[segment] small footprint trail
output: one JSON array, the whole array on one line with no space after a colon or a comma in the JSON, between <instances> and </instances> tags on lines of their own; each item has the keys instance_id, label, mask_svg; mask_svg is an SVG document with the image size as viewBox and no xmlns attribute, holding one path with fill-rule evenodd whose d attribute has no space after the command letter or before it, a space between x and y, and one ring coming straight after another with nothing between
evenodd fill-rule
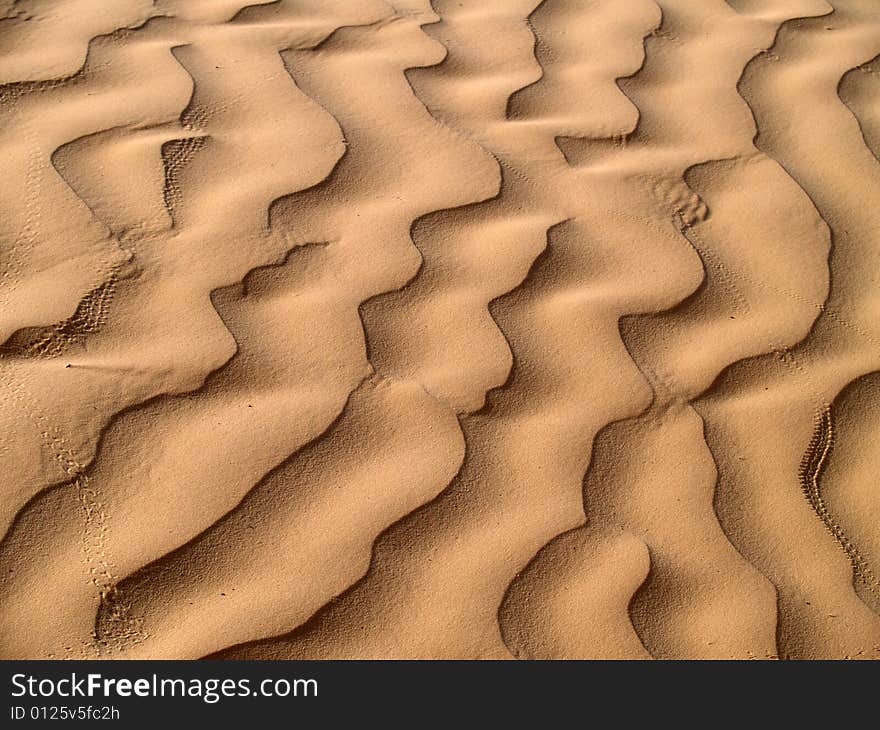
<instances>
[{"instance_id":1,"label":"small footprint trail","mask_svg":"<svg viewBox=\"0 0 880 730\"><path fill-rule=\"evenodd\" d=\"M702 442L702 423L686 402L708 385L720 369L750 350L762 350L745 327L722 343L695 354L700 329L717 331L726 326L732 293L734 306L743 306L738 286L729 290L731 268L706 245L694 243L712 217L711 207L681 179L687 171L701 166L741 176L735 165L713 164L713 160L749 149L753 128L743 104L731 114L730 99L737 100L735 83L752 50L756 33L772 37L774 26L735 19L729 9L705 5L705 27L727 23L738 29L741 47L698 47L696 51L689 38L700 25L687 3L662 3L663 23L647 40L645 65L637 74L618 82L641 115L622 150L604 144L596 155L589 152L590 140L566 144L568 157L609 174L612 163L639 165L638 180L655 201L655 215L672 223L681 247L694 246L711 278L683 294L683 301L665 312L624 317L620 329L628 350L652 387L654 401L640 416L611 424L596 437L589 471L583 483L587 521L605 529L609 524L640 537L651 551L652 569L629 608L636 630L648 650L657 657L775 655L772 617L775 602L770 585L735 552L715 521L711 502L715 472L712 455ZM724 69L725 86L712 87L708 108L699 107L701 97L687 97L673 81L694 75L701 64ZM679 541L676 524L700 525L694 538L712 553L712 565L724 564L725 585L713 585L715 577L692 559L692 546ZM699 109L688 116L706 120L704 127L683 127L674 112L691 104ZM732 216L727 207L748 205L729 194L716 207L720 217ZM672 497L663 486L677 483L676 513L666 513ZM734 602L742 607L734 620L725 607ZM688 461L678 463L668 455L688 452ZM669 94L682 94L675 104L669 104ZM768 165L753 177L771 174ZM692 70L672 74L680 65ZM720 252L736 263L729 250ZM767 235L756 225L758 238ZM661 98L657 91L671 87ZM713 118L723 108L724 118ZM717 173L712 179L727 182ZM630 455L623 465L621 453Z\"/></svg>"},{"instance_id":2,"label":"small footprint trail","mask_svg":"<svg viewBox=\"0 0 880 730\"><path fill-rule=\"evenodd\" d=\"M880 584L869 562L830 511L822 494L821 483L822 474L830 457L834 441L834 433L831 407L825 407L817 417L815 430L802 460L799 472L800 483L806 497L818 516L846 554L852 564L855 579L868 595L868 602L874 611L880 611Z\"/></svg>"},{"instance_id":3,"label":"small footprint trail","mask_svg":"<svg viewBox=\"0 0 880 730\"><path fill-rule=\"evenodd\" d=\"M814 18L793 19L782 26L770 50L749 63L737 87L757 120L756 148L780 164L807 195L830 234L829 271L831 279L827 299L818 306L815 322L801 342L752 360L747 359L728 368L699 401L706 422L708 440L720 463L718 510L734 544L775 584L779 598L777 640L780 656L791 658L876 656L880 623L853 591L853 563L806 495L798 477L804 467L803 446L814 432L816 414L833 402L850 381L876 370L876 291L864 274L878 253L869 231L876 226L873 209L864 205L863 195L873 196L878 180L877 162L860 133L858 121L837 95L841 78L876 55L876 14L864 3L839 1ZM808 553L816 557L807 566L796 557ZM827 137L816 133L820 129L838 131ZM845 181L860 179L859 190ZM815 467L816 453L806 461ZM833 509L836 520L842 504Z\"/></svg>"},{"instance_id":4,"label":"small footprint trail","mask_svg":"<svg viewBox=\"0 0 880 730\"><path fill-rule=\"evenodd\" d=\"M119 0L21 0L0 23L0 138L14 182L0 183L0 426L0 520L0 658L114 658L862 658L880 656L876 463L878 344L877 247L878 11L866 1L800 0L271 0Z\"/></svg>"},{"instance_id":5,"label":"small footprint trail","mask_svg":"<svg viewBox=\"0 0 880 730\"><path fill-rule=\"evenodd\" d=\"M78 350L69 369L60 358L14 357L16 380L9 382L9 393L26 418L23 424L33 423L35 441L42 444L49 461L60 466L60 475L37 472L32 478L35 485L22 484L22 504L35 492L53 482L64 482L59 488L29 504L17 520L10 543L17 545L23 525L33 525L29 516L47 506L52 517L45 521L49 532L63 525L62 531L75 533L49 542L49 551L59 559L57 574L46 564L43 569L49 578L42 587L29 582L32 568L11 557L10 562L19 563L18 569L4 582L18 586L19 606L9 606L10 612L3 619L27 622L28 613L43 625L40 655L79 654L92 655L93 651L118 650L128 643L128 639L115 641L131 631L121 624L111 633L117 635L109 647L94 642L93 626L81 625L66 638L54 632L52 622L39 607L48 607L53 603L38 597L41 591L54 592L52 584L75 583L75 589L60 591L69 596L82 595L83 601L78 609L76 599L67 602L65 609L52 617L61 632L66 621L71 627L88 618L94 602L107 602L113 615L124 613L124 608L111 588L118 578L117 570L125 570L125 554L112 548L113 533L108 526L108 513L112 512L113 494L108 495L105 485L88 472L97 441L82 443L81 439L93 428L96 436L112 414L165 391L191 390L199 386L206 374L230 359L230 335L210 303L208 292L219 284L242 277L260 259L272 261L292 244L284 235L267 235L265 230L266 212L271 201L279 195L265 190L268 184L285 193L320 180L339 157L336 149L317 148L313 166L309 162L308 147L324 145L336 128L328 130L315 119L316 105L297 92L287 77L286 86L310 118L302 123L321 131L304 144L306 153L299 155L300 163L296 170L278 169L274 175L261 173L261 183L251 195L251 199L267 193L261 212L259 204L253 207L253 216L259 223L243 240L250 240L256 245L236 247L228 256L218 256L220 268L175 260L175 235L178 247L183 236L197 239L208 233L195 231L191 225L169 236L154 230L131 241L139 264L150 263L123 299L117 301L109 322L91 307L106 302L106 288L99 288L94 295L85 296L83 307L68 320L48 328L47 332L23 332L11 343L16 355L43 353L58 355L56 344L62 341L66 346L71 333L79 340L84 324L86 351ZM113 98L106 87L113 84L99 72L114 68L125 73L125 54L136 59L141 55L164 55L165 61L158 69L180 69L180 65L168 51L186 37L186 30L164 21L144 27L126 39L113 39L93 45L94 55L90 55L91 63L76 79ZM68 147L62 165L72 188L83 195L91 210L106 210L113 228L122 231L129 224L114 217L129 211L132 207L108 208L87 184L89 180L88 157ZM149 136L150 151L136 145L143 137L139 123L128 137L119 134L105 135L104 131L118 127L116 123L101 119L108 126L94 136L102 135L108 145L91 145L90 137L83 137L78 130L66 131L71 137L90 141L86 151L96 156L104 156L108 146L120 152L120 159L108 158L115 165L123 161L129 150L151 152L150 167L160 160L161 137ZM72 381L77 385L61 391L70 400L86 395L67 412L52 403L35 403L34 393L42 400L50 391L44 387L37 388L33 381L44 373ZM286 31L269 31L275 39L262 56L283 73L276 77L279 84L284 85L283 66L275 42L284 47ZM174 268L189 268L190 276L203 277L189 293L174 273ZM142 341L132 340L130 335L151 330L150 334L155 349L149 351L147 359L138 361L144 350ZM73 106L79 101L76 88L61 82L51 85L50 91L68 95ZM192 94L192 81L188 74L174 71L174 78L185 82L181 108L188 103ZM308 43L313 44L316 30L333 31L333 15L307 30ZM191 204L191 199L199 197L198 185L190 181L179 202ZM83 505L78 508L69 504L66 509L53 509L60 497L63 505L78 494L83 497ZM9 624L4 627L5 652L17 656L15 641L6 632ZM88 389L82 387L83 380L89 382L89 387L104 390L95 401L89 402ZM224 103L210 107L216 112L234 99L233 94L224 94L222 87L218 91ZM174 315L161 304L181 305L186 317ZM93 109L113 112L115 107L95 105L82 108L88 114ZM165 364L149 362L152 355L169 358L170 369ZM276 154L284 147L266 138L266 145ZM129 351L113 348L122 333ZM79 548L86 553L82 563L77 567L75 554ZM179 87L161 97L173 103ZM2 449L9 458L20 452L14 447ZM100 573L100 586L88 575L96 570ZM147 203L150 199L138 198L136 188L132 197L139 203ZM222 27L203 29L206 34L223 31ZM76 418L86 408L87 424ZM117 533L120 528L119 511L117 507L115 524ZM162 269L171 266L163 283ZM11 499L4 507L18 509ZM187 338L187 331L197 333L196 339ZM222 130L213 136L223 140L225 136ZM187 353L184 359L175 358L175 353ZM152 502L153 507L161 507L163 500ZM23 610L16 620L9 614ZM156 69L155 64L147 63L144 69ZM187 374L187 356L193 370ZM241 230L242 220L232 217ZM153 321L145 320L151 314L158 315ZM104 59L109 65L101 64L101 53L105 53ZM204 343L196 348L192 348L193 341ZM66 481L80 474L85 475L70 482ZM225 226L228 235L235 227ZM166 123L160 110L160 123ZM10 368L4 368L4 375L9 375ZM116 40L127 41L117 47ZM278 104L283 97L279 96L273 103ZM37 364L45 359L47 367ZM243 146L250 140L246 133ZM156 255L162 263L156 267ZM163 79L161 72L153 77ZM162 185L155 189L161 195ZM128 191L123 185L117 191ZM84 525L80 514L86 515ZM215 173L214 180L223 178ZM19 455L18 463L24 465Z\"/></svg>"}]
</instances>

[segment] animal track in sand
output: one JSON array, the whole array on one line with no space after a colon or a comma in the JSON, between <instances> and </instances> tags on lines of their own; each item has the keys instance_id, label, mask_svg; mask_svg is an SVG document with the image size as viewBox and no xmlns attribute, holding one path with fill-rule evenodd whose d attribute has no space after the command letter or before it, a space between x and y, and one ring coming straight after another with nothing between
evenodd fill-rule
<instances>
[{"instance_id":1,"label":"animal track in sand","mask_svg":"<svg viewBox=\"0 0 880 730\"><path fill-rule=\"evenodd\" d=\"M831 408L826 406L817 416L815 430L803 458L799 472L799 478L803 492L818 516L851 561L856 579L861 581L876 601L875 610L880 606L880 584L871 566L831 513L826 505L821 492L821 475L832 448L834 439L832 413Z\"/></svg>"},{"instance_id":2,"label":"animal track in sand","mask_svg":"<svg viewBox=\"0 0 880 730\"><path fill-rule=\"evenodd\" d=\"M0 137L9 173L0 183L0 472L0 516L0 657L200 658L831 658L880 656L877 519L871 484L880 347L877 231L880 19L865 1L803 0L117 0L21 0L0 23Z\"/></svg>"}]
</instances>

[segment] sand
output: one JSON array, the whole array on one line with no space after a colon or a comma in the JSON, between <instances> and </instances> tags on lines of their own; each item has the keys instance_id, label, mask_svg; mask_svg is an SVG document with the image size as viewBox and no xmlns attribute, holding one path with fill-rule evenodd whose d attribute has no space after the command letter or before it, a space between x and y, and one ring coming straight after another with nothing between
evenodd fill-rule
<instances>
[{"instance_id":1,"label":"sand","mask_svg":"<svg viewBox=\"0 0 880 730\"><path fill-rule=\"evenodd\" d=\"M0 195L0 658L880 659L880 6L873 0L124 0L0 0Z\"/></svg>"}]
</instances>

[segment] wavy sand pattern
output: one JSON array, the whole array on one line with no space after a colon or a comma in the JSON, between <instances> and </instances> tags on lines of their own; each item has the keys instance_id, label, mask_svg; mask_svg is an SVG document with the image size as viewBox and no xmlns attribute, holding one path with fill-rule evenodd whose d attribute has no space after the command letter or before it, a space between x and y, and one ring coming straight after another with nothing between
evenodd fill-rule
<instances>
[{"instance_id":1,"label":"wavy sand pattern","mask_svg":"<svg viewBox=\"0 0 880 730\"><path fill-rule=\"evenodd\" d=\"M5 161L0 222L0 658L880 658L880 7L872 0L0 0L0 134Z\"/></svg>"}]
</instances>

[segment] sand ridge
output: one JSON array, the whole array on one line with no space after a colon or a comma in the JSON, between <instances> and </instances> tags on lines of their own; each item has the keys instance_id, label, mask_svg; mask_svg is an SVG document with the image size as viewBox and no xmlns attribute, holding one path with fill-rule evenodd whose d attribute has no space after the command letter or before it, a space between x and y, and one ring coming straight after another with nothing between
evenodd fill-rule
<instances>
[{"instance_id":1,"label":"sand ridge","mask_svg":"<svg viewBox=\"0 0 880 730\"><path fill-rule=\"evenodd\" d=\"M877 530L878 326L878 75L880 12L870 0L481 0L184 1L8 0L0 3L0 132L10 174L0 183L7 214L0 222L0 377L3 481L0 553L0 657L10 658L880 658L880 535Z\"/></svg>"}]
</instances>

